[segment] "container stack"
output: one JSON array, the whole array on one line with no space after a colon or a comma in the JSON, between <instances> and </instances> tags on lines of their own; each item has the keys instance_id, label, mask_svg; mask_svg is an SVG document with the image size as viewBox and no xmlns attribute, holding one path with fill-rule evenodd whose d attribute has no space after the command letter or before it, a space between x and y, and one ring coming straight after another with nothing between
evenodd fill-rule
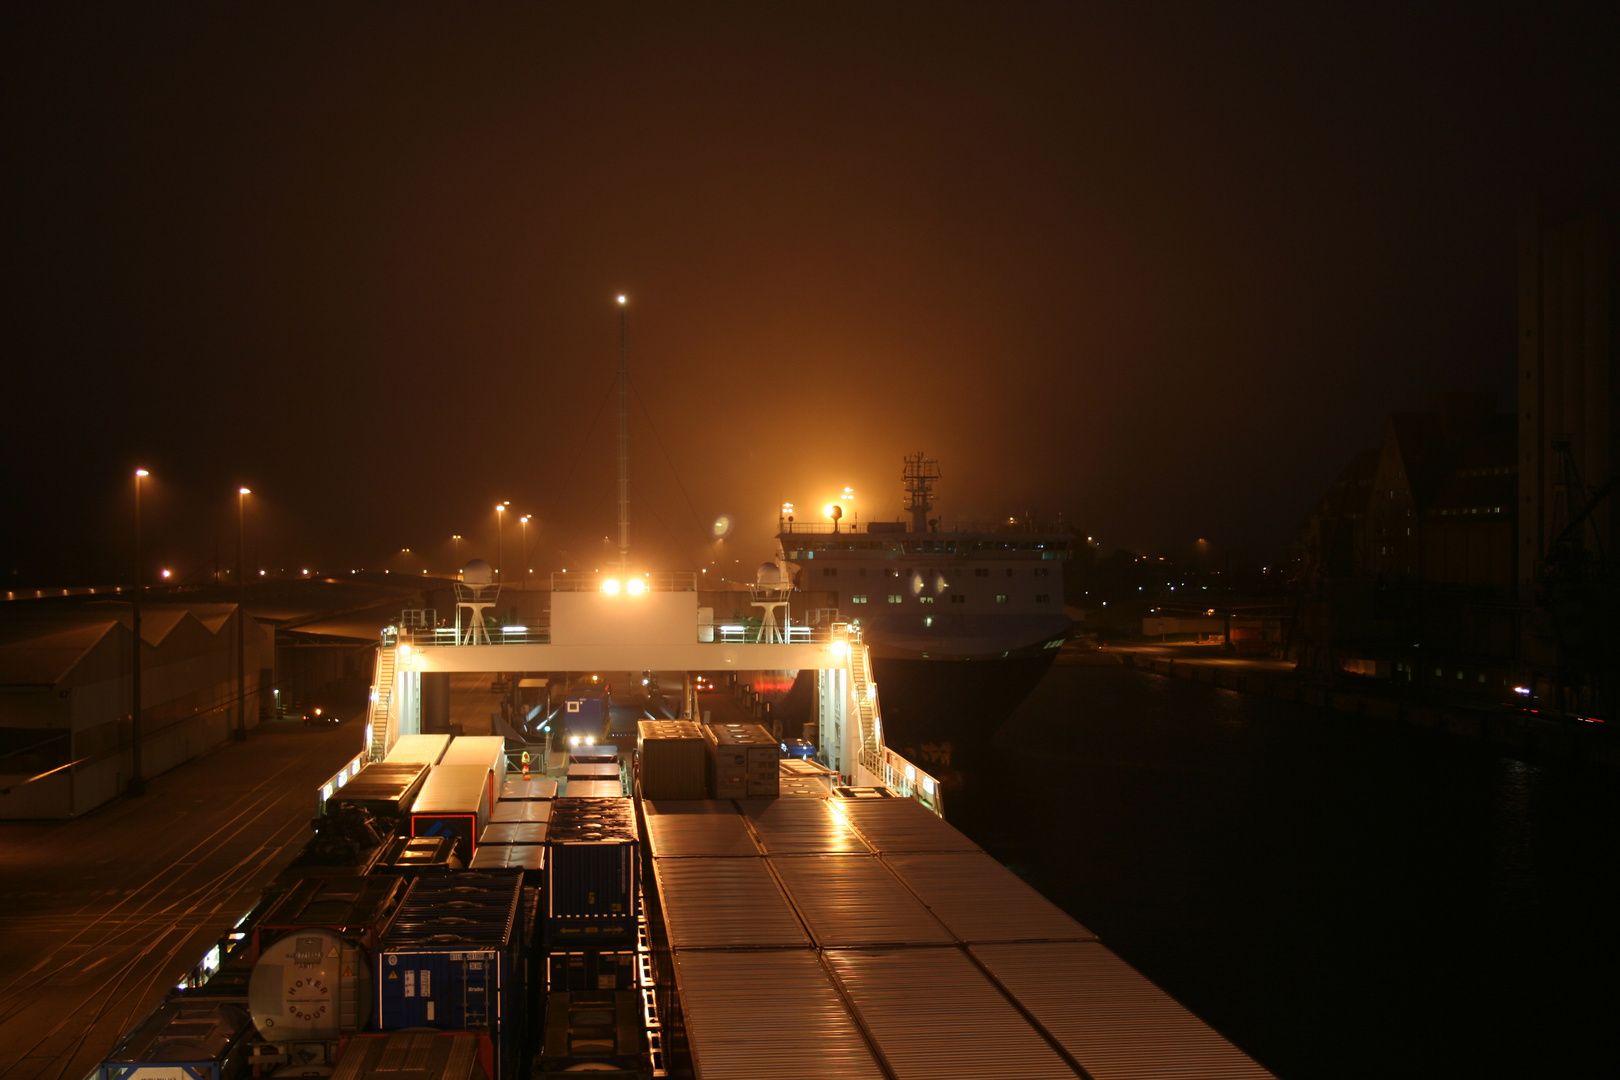
<instances>
[{"instance_id":1,"label":"container stack","mask_svg":"<svg viewBox=\"0 0 1620 1080\"><path fill-rule=\"evenodd\" d=\"M762 725L750 723L744 724L725 723L705 726L703 730L708 746L710 796L718 799L775 797L780 794L779 771L779 743Z\"/></svg>"},{"instance_id":2,"label":"container stack","mask_svg":"<svg viewBox=\"0 0 1620 1080\"><path fill-rule=\"evenodd\" d=\"M546 912L545 941L552 949L633 949L637 940L639 840L632 801L627 798L568 798L555 800L548 835L544 895Z\"/></svg>"},{"instance_id":3,"label":"container stack","mask_svg":"<svg viewBox=\"0 0 1620 1080\"><path fill-rule=\"evenodd\" d=\"M513 1076L523 1048L525 1007L521 877L510 873L464 873L415 880L382 940L376 959L377 1028L385 1032L420 1027L478 1035L485 1069L490 1077Z\"/></svg>"},{"instance_id":4,"label":"container stack","mask_svg":"<svg viewBox=\"0 0 1620 1080\"><path fill-rule=\"evenodd\" d=\"M640 795L645 799L693 800L707 798L708 747L700 724L689 720L670 721L641 721L638 725L638 754Z\"/></svg>"},{"instance_id":5,"label":"container stack","mask_svg":"<svg viewBox=\"0 0 1620 1080\"><path fill-rule=\"evenodd\" d=\"M543 875L547 832L558 785L556 780L530 779L508 779L502 787L503 793L479 839L479 848L470 865L472 869L485 870L509 869L522 871L527 885L539 886Z\"/></svg>"},{"instance_id":6,"label":"container stack","mask_svg":"<svg viewBox=\"0 0 1620 1080\"><path fill-rule=\"evenodd\" d=\"M114 1080L134 1076L165 1076L232 1077L245 1074L249 1042L253 1031L246 1005L216 1000L173 1000L166 1002L118 1044L98 1070L98 1080Z\"/></svg>"}]
</instances>

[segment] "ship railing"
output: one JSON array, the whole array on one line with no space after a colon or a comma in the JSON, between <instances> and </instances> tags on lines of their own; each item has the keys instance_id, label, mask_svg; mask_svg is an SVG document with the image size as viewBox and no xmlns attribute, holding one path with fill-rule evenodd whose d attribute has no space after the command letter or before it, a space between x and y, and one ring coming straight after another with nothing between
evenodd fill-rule
<instances>
[{"instance_id":1,"label":"ship railing","mask_svg":"<svg viewBox=\"0 0 1620 1080\"><path fill-rule=\"evenodd\" d=\"M942 800L943 792L938 780L899 754L884 746L881 768L876 771L890 791L901 797L913 798L937 814L943 814Z\"/></svg>"},{"instance_id":2,"label":"ship railing","mask_svg":"<svg viewBox=\"0 0 1620 1080\"><path fill-rule=\"evenodd\" d=\"M1073 535L1071 531L1051 522L967 521L941 522L925 532L913 532L905 522L884 521L861 523L840 522L835 528L833 522L798 522L781 519L779 523L779 536L850 534L904 539L932 535L942 535L968 533L979 534L1019 534L1054 537L1067 537Z\"/></svg>"},{"instance_id":3,"label":"ship railing","mask_svg":"<svg viewBox=\"0 0 1620 1080\"><path fill-rule=\"evenodd\" d=\"M686 571L675 572L619 573L599 572L579 573L556 572L551 575L552 592L576 592L617 591L622 588L631 589L630 581L639 580L644 590L654 592L697 592L699 574Z\"/></svg>"},{"instance_id":4,"label":"ship railing","mask_svg":"<svg viewBox=\"0 0 1620 1080\"><path fill-rule=\"evenodd\" d=\"M549 626L507 625L486 627L489 645L548 645L553 643ZM454 626L410 630L400 629L392 640L416 648L464 644L469 632L464 627L459 633ZM713 626L713 644L755 644L761 634L757 620L752 623L741 621L718 623ZM833 627L829 624L814 626L794 624L785 629L785 641L790 644L825 644L833 640ZM709 644L698 631L694 629L694 643ZM476 644L487 644L481 635ZM783 627L777 627L777 633L784 633Z\"/></svg>"}]
</instances>

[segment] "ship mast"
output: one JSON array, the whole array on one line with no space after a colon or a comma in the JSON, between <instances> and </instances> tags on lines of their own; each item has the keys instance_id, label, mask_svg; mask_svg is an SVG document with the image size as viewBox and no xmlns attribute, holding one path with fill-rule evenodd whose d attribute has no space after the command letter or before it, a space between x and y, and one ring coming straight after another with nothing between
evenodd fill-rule
<instances>
[{"instance_id":1,"label":"ship mast","mask_svg":"<svg viewBox=\"0 0 1620 1080\"><path fill-rule=\"evenodd\" d=\"M931 497L933 481L939 479L940 474L935 460L927 459L920 450L916 455L905 457L903 480L907 497L907 509L912 517L911 531L921 533L929 530L928 514L933 508Z\"/></svg>"},{"instance_id":2,"label":"ship mast","mask_svg":"<svg viewBox=\"0 0 1620 1080\"><path fill-rule=\"evenodd\" d=\"M621 295L617 297L620 308L620 342L618 376L619 422L618 445L618 533L621 572L628 570L629 532L628 455L628 423L627 400L628 381L627 368L627 318L626 297Z\"/></svg>"}]
</instances>

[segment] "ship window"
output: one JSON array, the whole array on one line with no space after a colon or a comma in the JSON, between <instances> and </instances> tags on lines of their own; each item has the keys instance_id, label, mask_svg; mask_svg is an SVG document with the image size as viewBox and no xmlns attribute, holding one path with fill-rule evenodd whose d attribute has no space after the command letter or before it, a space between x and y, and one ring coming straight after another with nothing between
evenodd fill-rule
<instances>
[{"instance_id":1,"label":"ship window","mask_svg":"<svg viewBox=\"0 0 1620 1080\"><path fill-rule=\"evenodd\" d=\"M957 593L959 594L953 594L950 598L951 603L965 603L966 597L964 594Z\"/></svg>"},{"instance_id":2,"label":"ship window","mask_svg":"<svg viewBox=\"0 0 1620 1080\"><path fill-rule=\"evenodd\" d=\"M1010 577L1014 575L1014 570L1011 566L1006 569L1006 576Z\"/></svg>"},{"instance_id":3,"label":"ship window","mask_svg":"<svg viewBox=\"0 0 1620 1080\"><path fill-rule=\"evenodd\" d=\"M1035 599L1036 603L1050 603L1050 594L1036 594Z\"/></svg>"},{"instance_id":4,"label":"ship window","mask_svg":"<svg viewBox=\"0 0 1620 1080\"><path fill-rule=\"evenodd\" d=\"M988 568L975 568L974 572L976 577L987 577L991 574Z\"/></svg>"},{"instance_id":5,"label":"ship window","mask_svg":"<svg viewBox=\"0 0 1620 1080\"><path fill-rule=\"evenodd\" d=\"M997 594L994 601L999 604L1003 604L1008 602L1008 594Z\"/></svg>"},{"instance_id":6,"label":"ship window","mask_svg":"<svg viewBox=\"0 0 1620 1080\"><path fill-rule=\"evenodd\" d=\"M892 604L897 604L902 602L902 594L888 594L888 602Z\"/></svg>"},{"instance_id":7,"label":"ship window","mask_svg":"<svg viewBox=\"0 0 1620 1080\"><path fill-rule=\"evenodd\" d=\"M1034 576L1039 577L1048 577L1050 573L1049 568L1036 568L1034 571Z\"/></svg>"},{"instance_id":8,"label":"ship window","mask_svg":"<svg viewBox=\"0 0 1620 1080\"><path fill-rule=\"evenodd\" d=\"M837 567L824 567L822 572L824 577L837 577Z\"/></svg>"},{"instance_id":9,"label":"ship window","mask_svg":"<svg viewBox=\"0 0 1620 1080\"><path fill-rule=\"evenodd\" d=\"M891 567L884 570L887 577L899 577L899 570Z\"/></svg>"},{"instance_id":10,"label":"ship window","mask_svg":"<svg viewBox=\"0 0 1620 1080\"><path fill-rule=\"evenodd\" d=\"M864 595L856 595L852 597L852 603L857 604L863 604L867 603L867 597Z\"/></svg>"},{"instance_id":11,"label":"ship window","mask_svg":"<svg viewBox=\"0 0 1620 1080\"><path fill-rule=\"evenodd\" d=\"M931 604L935 602L935 598L931 596L923 596L918 598L920 603Z\"/></svg>"}]
</instances>

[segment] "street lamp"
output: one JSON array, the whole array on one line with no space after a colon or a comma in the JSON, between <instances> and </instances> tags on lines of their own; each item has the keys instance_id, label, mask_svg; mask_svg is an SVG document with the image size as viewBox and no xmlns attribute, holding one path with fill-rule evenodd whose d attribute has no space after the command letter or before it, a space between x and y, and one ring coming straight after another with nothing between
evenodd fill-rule
<instances>
[{"instance_id":1,"label":"street lamp","mask_svg":"<svg viewBox=\"0 0 1620 1080\"><path fill-rule=\"evenodd\" d=\"M459 574L461 570L461 564L459 558L459 547L462 537L458 534L453 534L451 538L453 542L453 557L455 563L452 576Z\"/></svg>"},{"instance_id":2,"label":"street lamp","mask_svg":"<svg viewBox=\"0 0 1620 1080\"><path fill-rule=\"evenodd\" d=\"M524 515L520 517L520 525L522 529L522 536L520 554L525 567L527 567L528 548L527 545L527 525L530 520L530 515Z\"/></svg>"},{"instance_id":3,"label":"street lamp","mask_svg":"<svg viewBox=\"0 0 1620 1080\"><path fill-rule=\"evenodd\" d=\"M496 577L500 578L503 561L502 552L502 524L504 520L504 513L510 503L504 502L496 505L495 510L497 514L497 566L495 571Z\"/></svg>"},{"instance_id":4,"label":"street lamp","mask_svg":"<svg viewBox=\"0 0 1620 1080\"><path fill-rule=\"evenodd\" d=\"M237 638L237 721L235 737L239 742L246 739L245 720L246 697L245 692L245 635L246 631L244 555L245 549L245 497L253 492L242 485L238 491L238 536L237 569L238 587Z\"/></svg>"},{"instance_id":5,"label":"street lamp","mask_svg":"<svg viewBox=\"0 0 1620 1080\"><path fill-rule=\"evenodd\" d=\"M142 572L140 499L142 478L149 475L148 469L138 468L134 474L135 515L134 519L135 583L133 594L132 735L132 775L125 792L132 796L144 795L144 783L141 773L141 748L140 721L142 709L141 676L142 666L141 643L141 617L140 606L144 577Z\"/></svg>"}]
</instances>

